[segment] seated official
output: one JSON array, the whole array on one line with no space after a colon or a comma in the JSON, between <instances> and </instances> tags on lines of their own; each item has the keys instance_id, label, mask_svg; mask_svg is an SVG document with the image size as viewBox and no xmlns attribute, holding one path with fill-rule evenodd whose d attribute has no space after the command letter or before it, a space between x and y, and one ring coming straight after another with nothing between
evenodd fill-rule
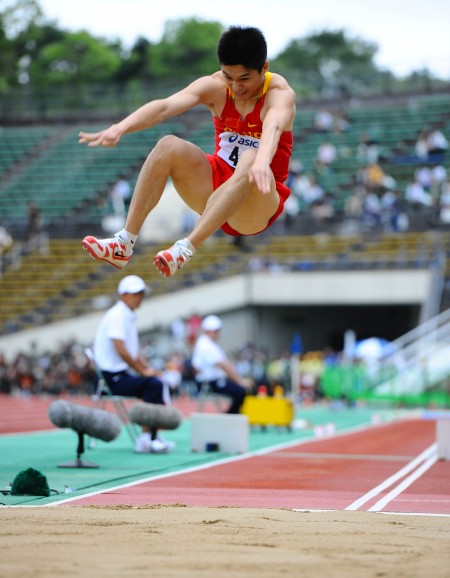
<instances>
[{"instance_id":1,"label":"seated official","mask_svg":"<svg viewBox=\"0 0 450 578\"><path fill-rule=\"evenodd\" d=\"M195 379L200 391L204 385L208 385L212 392L231 398L231 403L226 413L235 414L239 413L248 389L252 388L252 379L241 377L228 359L224 351L217 342L222 324L221 319L214 315L209 315L203 319L201 326L201 333L194 346L192 357L192 364L196 373Z\"/></svg>"},{"instance_id":2,"label":"seated official","mask_svg":"<svg viewBox=\"0 0 450 578\"><path fill-rule=\"evenodd\" d=\"M164 386L159 376L159 372L149 366L146 361L139 356L139 337L136 325L136 310L142 303L147 288L145 282L139 277L135 275L130 275L123 278L118 285L119 298L116 304L109 309L103 317L98 327L94 342L94 355L95 361L112 393L121 396L137 397L148 403L165 405L168 401L165 397ZM174 448L174 443L160 437L156 428L149 428L143 427L142 433L136 441L135 451L139 453L164 453Z\"/></svg>"}]
</instances>

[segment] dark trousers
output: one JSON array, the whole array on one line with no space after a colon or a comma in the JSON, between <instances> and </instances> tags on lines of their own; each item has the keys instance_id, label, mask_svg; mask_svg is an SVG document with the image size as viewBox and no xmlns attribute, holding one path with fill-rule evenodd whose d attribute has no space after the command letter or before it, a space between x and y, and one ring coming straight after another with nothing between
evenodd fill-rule
<instances>
[{"instance_id":1,"label":"dark trousers","mask_svg":"<svg viewBox=\"0 0 450 578\"><path fill-rule=\"evenodd\" d=\"M125 371L115 373L102 371L103 376L112 393L116 395L141 398L144 402L164 405L163 394L163 383L159 378L133 375Z\"/></svg>"},{"instance_id":2,"label":"dark trousers","mask_svg":"<svg viewBox=\"0 0 450 578\"><path fill-rule=\"evenodd\" d=\"M239 414L246 395L246 391L243 387L231 380L227 378L225 379L215 380L203 383L197 382L197 386L200 392L202 385L208 385L212 392L231 398L231 404L227 411L230 414Z\"/></svg>"}]
</instances>

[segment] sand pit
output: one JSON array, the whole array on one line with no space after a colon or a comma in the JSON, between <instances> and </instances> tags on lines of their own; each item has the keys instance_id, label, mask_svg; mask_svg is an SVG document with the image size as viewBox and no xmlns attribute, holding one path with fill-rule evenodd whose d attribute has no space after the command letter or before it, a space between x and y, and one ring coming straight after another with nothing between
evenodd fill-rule
<instances>
[{"instance_id":1,"label":"sand pit","mask_svg":"<svg viewBox=\"0 0 450 578\"><path fill-rule=\"evenodd\" d=\"M165 506L129 507L66 506L35 508L0 508L0 578L55 578L79 576L102 578L196 577L235 578L245 577L272 578L277 576L311 578L330 576L334 578L419 577L448 578L450 565L450 517L391 515L362 512L296 512L288 510L217 507L190 507L176 505Z\"/></svg>"}]
</instances>

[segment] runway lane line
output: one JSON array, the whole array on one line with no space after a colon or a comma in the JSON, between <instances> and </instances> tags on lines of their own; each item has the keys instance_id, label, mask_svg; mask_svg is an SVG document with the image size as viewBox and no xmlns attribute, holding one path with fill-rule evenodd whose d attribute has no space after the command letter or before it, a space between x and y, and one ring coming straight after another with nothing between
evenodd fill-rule
<instances>
[{"instance_id":1,"label":"runway lane line","mask_svg":"<svg viewBox=\"0 0 450 578\"><path fill-rule=\"evenodd\" d=\"M357 510L370 500L376 497L388 488L421 466L424 462L428 464L428 460L433 458L437 453L437 444L435 442L407 465L402 468L396 473L388 478L345 508L345 510ZM432 464L426 468L429 469Z\"/></svg>"},{"instance_id":2,"label":"runway lane line","mask_svg":"<svg viewBox=\"0 0 450 578\"><path fill-rule=\"evenodd\" d=\"M394 499L411 485L415 481L419 478L429 469L435 464L438 458L436 451L435 454L431 456L409 476L406 478L385 496L382 498L367 511L372 512L380 512L388 503Z\"/></svg>"}]
</instances>

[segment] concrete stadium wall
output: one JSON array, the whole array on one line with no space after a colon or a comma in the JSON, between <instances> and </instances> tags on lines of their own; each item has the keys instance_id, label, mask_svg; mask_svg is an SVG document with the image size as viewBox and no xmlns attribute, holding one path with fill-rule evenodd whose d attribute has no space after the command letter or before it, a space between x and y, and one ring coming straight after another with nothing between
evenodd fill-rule
<instances>
[{"instance_id":1,"label":"concrete stadium wall","mask_svg":"<svg viewBox=\"0 0 450 578\"><path fill-rule=\"evenodd\" d=\"M292 322L299 308L308 309L310 317L314 307L395 306L416 306L420 309L425 307L432 285L432 273L427 270L381 270L377 271L313 272L289 272L272 274L264 272L249 273L201 285L178 292L146 299L138 312L138 329L143 334L168 326L177 318L187 318L195 313L203 316L210 313L221 315L225 321L220 343L227 349L232 349L249 342L279 350L289 343L294 326ZM103 311L91 314L0 337L0 352L9 358L21 351L29 352L33 350L39 352L58 349L62 343L73 340L88 346L92 341ZM322 317L315 324L315 331L320 333L321 325L325 330L327 319Z\"/></svg>"}]
</instances>

